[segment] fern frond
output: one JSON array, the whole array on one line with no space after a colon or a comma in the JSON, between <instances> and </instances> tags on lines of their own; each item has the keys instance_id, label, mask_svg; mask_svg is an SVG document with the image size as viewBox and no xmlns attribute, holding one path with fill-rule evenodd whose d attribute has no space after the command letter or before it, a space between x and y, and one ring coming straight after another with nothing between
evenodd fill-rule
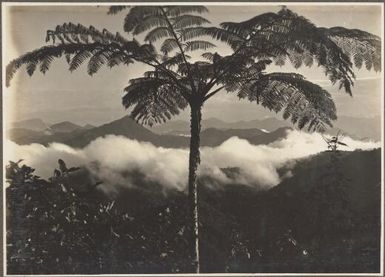
<instances>
[{"instance_id":1,"label":"fern frond","mask_svg":"<svg viewBox=\"0 0 385 277\"><path fill-rule=\"evenodd\" d=\"M151 72L146 75L155 77L146 77L134 79L130 81L130 85L124 89L126 93L122 99L122 103L126 109L133 107L131 113L131 117L141 124L151 126L157 123L162 123L170 119L174 116L180 113L180 111L187 107L187 102L181 95L180 91L169 80L160 78L162 76L155 72Z\"/></svg>"},{"instance_id":2,"label":"fern frond","mask_svg":"<svg viewBox=\"0 0 385 277\"><path fill-rule=\"evenodd\" d=\"M297 125L300 129L308 125L308 130L313 130L324 131L328 126L332 127L332 121L337 119L336 112L336 108L330 94L325 90L319 86L308 81L302 75L291 73L273 73L261 75L257 81L247 83L240 87L238 94L239 98L254 101L266 108L277 113L283 110L283 119L290 119L292 123Z\"/></svg>"},{"instance_id":3,"label":"fern frond","mask_svg":"<svg viewBox=\"0 0 385 277\"><path fill-rule=\"evenodd\" d=\"M248 55L258 58L274 58L278 65L283 65L287 57L297 69L305 64L306 66L310 66L317 62L319 66L323 67L325 73L333 84L338 82L342 88L343 86L347 93L351 94L351 87L353 84L354 75L351 68L352 64L349 58L326 33L323 29L319 29L307 19L294 13L288 9L283 9L276 14L272 13L263 14L246 21L238 23L223 23L221 26L227 31L237 34L245 40L242 49L248 49Z\"/></svg>"},{"instance_id":4,"label":"fern frond","mask_svg":"<svg viewBox=\"0 0 385 277\"><path fill-rule=\"evenodd\" d=\"M207 41L196 40L194 41L188 41L185 43L185 47L184 50L187 51L203 50L207 50L209 48L215 47L215 45L214 44Z\"/></svg>"},{"instance_id":5,"label":"fern frond","mask_svg":"<svg viewBox=\"0 0 385 277\"><path fill-rule=\"evenodd\" d=\"M173 17L179 16L183 14L196 13L201 14L209 11L208 10L206 7L202 6L193 6L187 5L185 6L168 6L166 7L167 11L166 12L168 16Z\"/></svg>"},{"instance_id":6,"label":"fern frond","mask_svg":"<svg viewBox=\"0 0 385 277\"><path fill-rule=\"evenodd\" d=\"M69 69L71 72L79 68L79 66L92 56L94 51L98 51L95 49L92 51L86 50L82 50L77 53L71 60Z\"/></svg>"},{"instance_id":7,"label":"fern frond","mask_svg":"<svg viewBox=\"0 0 385 277\"><path fill-rule=\"evenodd\" d=\"M237 49L240 45L244 44L245 40L245 39L235 33L220 28L212 27L202 28L202 29L198 35L205 35L225 43L232 47L233 49ZM185 35L188 39L192 39L192 38L196 37L194 33L195 32L190 33L187 31Z\"/></svg>"},{"instance_id":8,"label":"fern frond","mask_svg":"<svg viewBox=\"0 0 385 277\"><path fill-rule=\"evenodd\" d=\"M76 69L84 62L95 55L99 56L93 60L92 70L89 70L89 73L96 73L95 69L98 68L99 63L105 64L107 57L110 57L111 53L120 52L124 57L124 62L127 64L132 62L132 58L141 55L141 51L137 47L138 45L134 42L130 43L126 43L124 47L114 44L106 44L96 43L82 44L75 43L73 44L65 44L45 46L34 51L25 54L9 63L6 68L6 85L9 86L12 78L16 71L24 65L26 64L27 74L32 75L40 63L40 70L44 73L48 70L51 63L54 59L64 56L71 55L72 57L69 63L69 69L72 71Z\"/></svg>"},{"instance_id":9,"label":"fern frond","mask_svg":"<svg viewBox=\"0 0 385 277\"><path fill-rule=\"evenodd\" d=\"M59 39L59 44L70 43L70 44L79 43L89 43L90 41L102 43L106 44L109 43L126 44L124 43L130 42L118 33L114 34L105 29L101 31L92 26L87 27L80 24L66 23L61 25L57 25L55 29L47 31L46 42L51 42L52 40L53 44L57 44Z\"/></svg>"},{"instance_id":10,"label":"fern frond","mask_svg":"<svg viewBox=\"0 0 385 277\"><path fill-rule=\"evenodd\" d=\"M135 7L131 7L129 11L124 20L124 31L128 33L130 33L147 17L153 16L157 16L161 15L161 11L159 7L153 6L133 6Z\"/></svg>"},{"instance_id":11,"label":"fern frond","mask_svg":"<svg viewBox=\"0 0 385 277\"><path fill-rule=\"evenodd\" d=\"M166 54L172 51L177 48L178 48L178 43L174 38L171 38L164 40L160 49L164 54Z\"/></svg>"},{"instance_id":12,"label":"fern frond","mask_svg":"<svg viewBox=\"0 0 385 277\"><path fill-rule=\"evenodd\" d=\"M371 70L373 68L376 72L381 71L381 38L375 35L371 34L367 32L356 29L349 29L342 27L335 27L331 28L317 28L322 32L329 37L343 50L345 54L353 58L354 65L360 69L364 62L367 70Z\"/></svg>"},{"instance_id":13,"label":"fern frond","mask_svg":"<svg viewBox=\"0 0 385 277\"><path fill-rule=\"evenodd\" d=\"M168 26L166 19L162 16L158 15L151 15L142 19L141 22L136 25L132 33L135 35L137 35L141 33L151 29L155 27L164 27Z\"/></svg>"},{"instance_id":14,"label":"fern frond","mask_svg":"<svg viewBox=\"0 0 385 277\"><path fill-rule=\"evenodd\" d=\"M173 19L173 28L178 29L182 29L188 27L195 26L199 26L210 23L211 22L203 17L194 15L186 14L185 14L177 17Z\"/></svg>"},{"instance_id":15,"label":"fern frond","mask_svg":"<svg viewBox=\"0 0 385 277\"><path fill-rule=\"evenodd\" d=\"M106 49L102 49L93 54L89 60L87 68L87 73L91 76L96 73L97 73L100 68L105 64L108 62L110 54L112 54L110 52L105 50Z\"/></svg>"},{"instance_id":16,"label":"fern frond","mask_svg":"<svg viewBox=\"0 0 385 277\"><path fill-rule=\"evenodd\" d=\"M159 27L154 29L149 32L148 33L145 38L145 41L147 41L151 43L155 42L160 39L166 37L171 37L173 36L171 31L170 31L168 27Z\"/></svg>"},{"instance_id":17,"label":"fern frond","mask_svg":"<svg viewBox=\"0 0 385 277\"><path fill-rule=\"evenodd\" d=\"M110 6L108 11L107 14L112 15L114 15L128 8L130 8L130 6L116 5L114 6Z\"/></svg>"},{"instance_id":18,"label":"fern frond","mask_svg":"<svg viewBox=\"0 0 385 277\"><path fill-rule=\"evenodd\" d=\"M168 67L168 68L171 67L179 65L183 63L184 63L184 57L188 60L192 58L190 56L185 54L183 58L183 55L180 53L176 53L175 55L171 57L167 57L163 62L162 65Z\"/></svg>"}]
</instances>

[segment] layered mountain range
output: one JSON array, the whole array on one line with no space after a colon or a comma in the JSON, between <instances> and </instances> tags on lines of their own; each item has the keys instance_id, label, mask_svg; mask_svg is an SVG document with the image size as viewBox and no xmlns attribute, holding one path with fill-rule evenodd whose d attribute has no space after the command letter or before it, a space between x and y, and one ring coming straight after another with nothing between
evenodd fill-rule
<instances>
[{"instance_id":1,"label":"layered mountain range","mask_svg":"<svg viewBox=\"0 0 385 277\"><path fill-rule=\"evenodd\" d=\"M153 128L146 128L138 124L128 116L119 119L97 127L87 124L83 126L67 121L49 125L40 119L33 119L22 121L12 123L6 134L9 139L19 144L40 143L46 145L52 142L60 142L75 147L84 147L93 140L99 137L111 134L124 136L128 138L152 143L157 146L179 148L185 148L189 146L189 122L181 120L174 120L161 125L154 126ZM286 131L294 128L289 122L273 118L269 118L258 120L231 122L225 122L215 118L210 118L202 121L201 146L218 146L226 140L234 136L248 140L251 144L267 144L286 136ZM368 140L379 141L381 138L380 118L363 118L341 117L335 125L334 129L329 129L328 133L333 135L340 131L353 138Z\"/></svg>"}]
</instances>

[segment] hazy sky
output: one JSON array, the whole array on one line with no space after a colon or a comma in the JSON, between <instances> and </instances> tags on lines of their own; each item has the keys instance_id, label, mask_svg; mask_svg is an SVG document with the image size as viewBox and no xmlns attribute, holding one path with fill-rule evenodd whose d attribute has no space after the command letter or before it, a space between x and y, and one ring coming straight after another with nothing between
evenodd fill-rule
<instances>
[{"instance_id":1,"label":"hazy sky","mask_svg":"<svg viewBox=\"0 0 385 277\"><path fill-rule=\"evenodd\" d=\"M123 89L131 78L139 76L145 67L136 65L127 67L103 68L93 77L87 76L85 66L72 73L67 70L68 66L63 59L53 63L49 72L44 75L37 71L31 79L23 69L15 75L11 87L4 92L6 109L14 112L14 120L39 117L48 122L70 120L76 123L101 124L118 118L126 114L121 104L121 98ZM106 14L107 7L77 6L14 6L5 8L5 43L4 47L6 63L24 53L44 45L47 29L53 29L59 24L70 22L94 26L101 29L105 28L113 32L118 31L123 34L122 24L125 13L113 16ZM381 114L381 74L364 70L356 71L357 79L352 98L342 91L337 92L337 88L331 87L320 68L302 69L298 71L309 79L322 85L332 93L336 103L339 115L362 116L374 116ZM288 8L306 17L319 26L327 27L338 26L361 29L381 36L381 7L377 5L350 5L294 6L288 4ZM233 95L221 93L205 105L204 118L215 117L229 121L254 119L273 115L256 104L240 101ZM225 21L239 21L246 20L258 14L270 11L278 11L280 6L259 6L208 6L210 13L205 16L215 25ZM289 64L282 67L271 67L275 71L295 71ZM186 110L178 119L186 119L188 115ZM228 49L217 43L222 51L226 52Z\"/></svg>"}]
</instances>

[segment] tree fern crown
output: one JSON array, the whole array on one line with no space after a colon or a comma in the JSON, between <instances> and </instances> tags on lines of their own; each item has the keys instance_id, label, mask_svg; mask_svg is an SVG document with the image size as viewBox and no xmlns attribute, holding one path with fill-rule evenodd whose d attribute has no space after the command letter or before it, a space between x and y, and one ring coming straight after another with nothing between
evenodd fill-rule
<instances>
[{"instance_id":1,"label":"tree fern crown","mask_svg":"<svg viewBox=\"0 0 385 277\"><path fill-rule=\"evenodd\" d=\"M64 55L72 72L87 62L87 73L93 75L103 66L129 65L138 62L143 63L151 68L142 78L132 79L126 88L123 102L124 108L130 108L132 117L141 123L149 125L161 123L173 117L188 106L201 105L221 90L237 94L239 98L255 102L275 112L282 112L283 117L290 120L300 128L306 126L310 130L325 130L336 118L336 109L329 93L320 87L308 81L302 75L291 73L265 73L266 68L272 63L281 66L289 62L296 68L303 66L309 67L316 65L322 68L332 84L336 84L350 95L354 80L353 65L359 68L364 65L367 70L381 71L381 38L364 31L340 27L322 28L316 26L305 18L284 7L277 13L272 12L261 14L242 22L222 22L219 27L209 26L209 20L201 15L209 11L205 6L111 6L108 13L113 15L122 12L127 13L124 19L124 30L131 39L120 34L72 23L59 25L53 30L47 31L46 46L26 54L10 62L6 68L7 86L17 70L24 64L29 75L33 74L37 67L43 74L49 70L51 61ZM226 44L234 51L229 55L223 56L216 52L207 52L216 47L215 40Z\"/></svg>"}]
</instances>

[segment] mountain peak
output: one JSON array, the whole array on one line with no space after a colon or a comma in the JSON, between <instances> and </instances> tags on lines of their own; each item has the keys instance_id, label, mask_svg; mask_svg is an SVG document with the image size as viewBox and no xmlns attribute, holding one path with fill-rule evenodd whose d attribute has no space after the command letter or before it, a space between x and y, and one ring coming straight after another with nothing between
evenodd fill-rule
<instances>
[{"instance_id":1,"label":"mountain peak","mask_svg":"<svg viewBox=\"0 0 385 277\"><path fill-rule=\"evenodd\" d=\"M71 132L82 128L82 127L69 121L65 121L61 122L54 124L50 126L50 130L54 132Z\"/></svg>"}]
</instances>

